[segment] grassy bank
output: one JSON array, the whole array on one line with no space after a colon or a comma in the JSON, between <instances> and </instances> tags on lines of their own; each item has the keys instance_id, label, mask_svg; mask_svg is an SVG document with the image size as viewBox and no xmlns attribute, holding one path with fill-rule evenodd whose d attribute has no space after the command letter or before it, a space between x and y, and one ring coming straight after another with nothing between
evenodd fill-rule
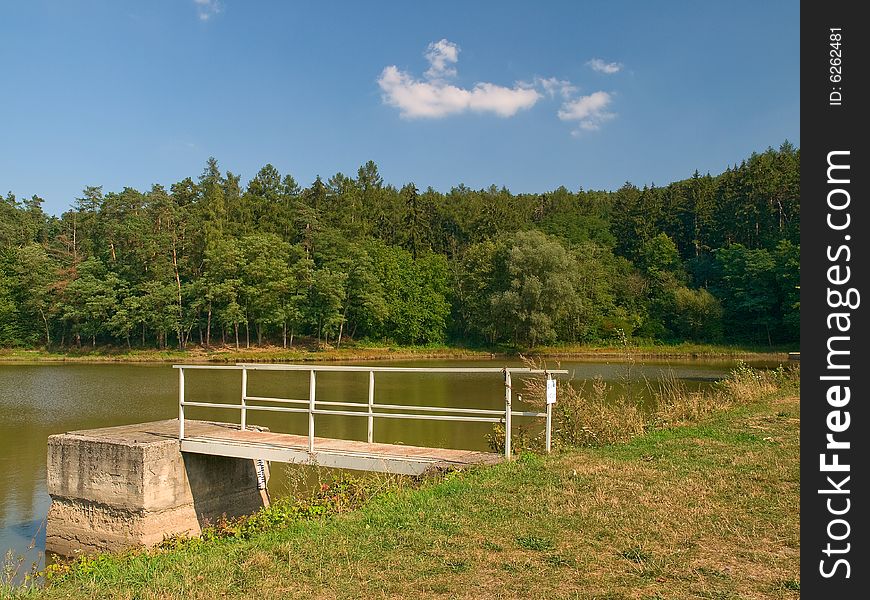
<instances>
[{"instance_id":1,"label":"grassy bank","mask_svg":"<svg viewBox=\"0 0 870 600\"><path fill-rule=\"evenodd\" d=\"M241 534L237 525L210 540L169 544L174 548L101 557L79 563L39 594L47 598L386 597L696 598L799 598L799 444L800 412L796 378L788 372L761 376L743 368L702 404L700 396L681 392L646 417L634 416L614 437L622 443L578 435L569 449L564 429L597 425L605 432L615 413L601 412L592 390L575 398L574 408L559 415L563 450L550 456L524 454L512 463L450 475L414 486L391 485L365 497L327 489L325 506L311 511L311 502L299 504L285 517L261 518Z\"/></svg>"},{"instance_id":2,"label":"grassy bank","mask_svg":"<svg viewBox=\"0 0 870 600\"><path fill-rule=\"evenodd\" d=\"M786 360L789 348L681 343L672 345L660 344L617 345L613 344L588 345L546 346L523 350L502 347L484 348L467 348L448 346L434 346L410 347L351 343L339 348L317 348L315 344L299 345L292 349L271 346L236 349L232 347L219 347L207 348L196 346L186 350L131 349L107 347L55 350L0 349L0 361L15 362L186 362L198 363L344 361L408 360L419 359L474 359L515 358L521 355L545 358L567 359L574 358L597 359L651 358L668 359L727 359Z\"/></svg>"},{"instance_id":3,"label":"grassy bank","mask_svg":"<svg viewBox=\"0 0 870 600\"><path fill-rule=\"evenodd\" d=\"M624 344L615 344L544 346L538 347L529 352L529 356L539 356L543 358L569 358L573 357L592 358L624 358L628 356L639 359L644 358L662 359L675 358L733 359L784 360L788 358L788 352L797 351L797 346L762 346L731 344L706 344L687 342L669 344L640 341L636 343Z\"/></svg>"}]
</instances>

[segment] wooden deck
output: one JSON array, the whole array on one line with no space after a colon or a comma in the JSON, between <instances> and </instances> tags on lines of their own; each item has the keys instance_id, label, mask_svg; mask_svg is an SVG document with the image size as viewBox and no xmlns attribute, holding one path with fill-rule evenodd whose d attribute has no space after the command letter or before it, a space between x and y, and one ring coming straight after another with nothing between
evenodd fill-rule
<instances>
[{"instance_id":1,"label":"wooden deck","mask_svg":"<svg viewBox=\"0 0 870 600\"><path fill-rule=\"evenodd\" d=\"M419 475L432 468L457 467L485 464L495 464L503 459L502 455L486 452L377 443L316 437L313 453L308 452L308 436L269 432L254 427L241 431L238 424L233 424L185 419L185 437L179 449L183 452L301 464L315 464L320 466L413 475ZM134 444L141 444L178 438L178 419L71 432L92 439Z\"/></svg>"},{"instance_id":2,"label":"wooden deck","mask_svg":"<svg viewBox=\"0 0 870 600\"><path fill-rule=\"evenodd\" d=\"M418 475L432 468L457 467L479 464L495 464L503 458L499 455L485 452L376 443L316 437L313 452L308 452L308 436L250 430L241 431L237 425L185 420L185 438L181 443L181 451L241 458L256 458L272 461L300 464L316 464L321 466L412 475Z\"/></svg>"}]
</instances>

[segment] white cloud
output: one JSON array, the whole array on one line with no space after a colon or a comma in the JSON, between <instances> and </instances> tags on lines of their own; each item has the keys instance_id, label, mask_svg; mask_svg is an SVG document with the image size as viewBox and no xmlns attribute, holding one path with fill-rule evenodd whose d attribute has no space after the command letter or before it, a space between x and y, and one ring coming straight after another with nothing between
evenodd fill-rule
<instances>
[{"instance_id":1,"label":"white cloud","mask_svg":"<svg viewBox=\"0 0 870 600\"><path fill-rule=\"evenodd\" d=\"M462 88L439 81L424 81L418 80L394 66L387 66L377 81L383 92L383 99L385 103L400 109L401 116L408 118L439 118L468 111L491 112L503 117L513 116L520 110L530 108L539 100L540 94L534 89L516 87L508 88L490 83L478 83L470 90Z\"/></svg>"},{"instance_id":2,"label":"white cloud","mask_svg":"<svg viewBox=\"0 0 870 600\"><path fill-rule=\"evenodd\" d=\"M460 47L446 38L429 44L424 54L429 66L420 78L392 64L384 68L377 81L382 93L383 102L398 109L401 117L408 119L423 118L435 119L469 112L488 113L507 118L516 115L519 111L529 109L545 98L560 98L561 105L557 113L560 120L576 124L573 135L600 129L604 123L615 118L616 114L608 110L614 98L609 92L599 91L578 97L579 90L570 81L553 77L535 77L530 81L518 81L511 87L481 81L466 89L449 81L456 76ZM588 63L594 69L606 73L616 73L623 65L594 59Z\"/></svg>"},{"instance_id":3,"label":"white cloud","mask_svg":"<svg viewBox=\"0 0 870 600\"><path fill-rule=\"evenodd\" d=\"M223 4L217 0L193 0L197 10L197 14L200 20L206 21L223 11Z\"/></svg>"},{"instance_id":4,"label":"white cloud","mask_svg":"<svg viewBox=\"0 0 870 600\"><path fill-rule=\"evenodd\" d=\"M442 79L448 77L452 77L456 75L456 68L447 65L458 63L459 46L445 39L441 39L440 41L429 44L425 56L431 67L425 72L425 76L430 79Z\"/></svg>"},{"instance_id":5,"label":"white cloud","mask_svg":"<svg viewBox=\"0 0 870 600\"><path fill-rule=\"evenodd\" d=\"M518 84L510 88L487 82L478 82L470 90L447 83L446 79L457 75L454 66L458 61L459 47L445 38L428 46L425 56L430 66L424 74L424 79L419 79L393 65L384 68L378 80L386 104L398 108L403 118L440 118L469 111L495 114L502 117L511 117L521 110L532 108L541 97L541 93L531 87Z\"/></svg>"},{"instance_id":6,"label":"white cloud","mask_svg":"<svg viewBox=\"0 0 870 600\"><path fill-rule=\"evenodd\" d=\"M612 103L612 95L603 91L598 91L588 95L564 102L558 112L558 117L564 121L577 121L580 129L590 131L599 129L603 123L616 117L615 113L607 111L607 107Z\"/></svg>"},{"instance_id":7,"label":"white cloud","mask_svg":"<svg viewBox=\"0 0 870 600\"><path fill-rule=\"evenodd\" d=\"M615 62L606 62L599 58L594 58L585 63L595 71L606 74L614 74L622 70L623 66L621 63Z\"/></svg>"},{"instance_id":8,"label":"white cloud","mask_svg":"<svg viewBox=\"0 0 870 600\"><path fill-rule=\"evenodd\" d=\"M539 88L551 98L552 98L558 93L564 100L569 98L579 90L567 80L561 80L554 77L547 78L535 77L534 81L527 86Z\"/></svg>"}]
</instances>

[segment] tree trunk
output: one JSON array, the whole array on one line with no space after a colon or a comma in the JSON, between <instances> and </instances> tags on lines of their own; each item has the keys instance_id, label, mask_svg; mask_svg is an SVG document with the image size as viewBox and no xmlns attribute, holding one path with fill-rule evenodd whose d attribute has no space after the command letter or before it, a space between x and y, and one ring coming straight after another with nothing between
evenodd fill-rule
<instances>
[{"instance_id":1,"label":"tree trunk","mask_svg":"<svg viewBox=\"0 0 870 600\"><path fill-rule=\"evenodd\" d=\"M246 320L245 325L246 347L246 348L250 348L250 337L249 324L248 320Z\"/></svg>"},{"instance_id":2,"label":"tree trunk","mask_svg":"<svg viewBox=\"0 0 870 600\"><path fill-rule=\"evenodd\" d=\"M77 257L77 231L76 220L75 216L76 214L74 211L73 216L73 226L72 247L73 261L73 265L77 265L78 262Z\"/></svg>"},{"instance_id":3,"label":"tree trunk","mask_svg":"<svg viewBox=\"0 0 870 600\"><path fill-rule=\"evenodd\" d=\"M47 319L45 315L44 311L40 310L40 314L43 320L45 328L46 338L46 346L47 348L50 344L50 338L49 327Z\"/></svg>"},{"instance_id":4,"label":"tree trunk","mask_svg":"<svg viewBox=\"0 0 870 600\"><path fill-rule=\"evenodd\" d=\"M235 344L237 351L239 348L239 334L238 329L239 331L238 322L234 323L235 339Z\"/></svg>"},{"instance_id":5,"label":"tree trunk","mask_svg":"<svg viewBox=\"0 0 870 600\"><path fill-rule=\"evenodd\" d=\"M178 316L177 333L179 341L179 348L184 349L184 340L182 330L182 318L183 314L182 297L181 285L177 257L175 236L173 234L172 247L172 255L173 265L177 288Z\"/></svg>"},{"instance_id":6,"label":"tree trunk","mask_svg":"<svg viewBox=\"0 0 870 600\"><path fill-rule=\"evenodd\" d=\"M211 327L212 307L211 303L209 303L207 318L206 337L206 341L205 343L207 347L210 347L210 331Z\"/></svg>"},{"instance_id":7,"label":"tree trunk","mask_svg":"<svg viewBox=\"0 0 870 600\"><path fill-rule=\"evenodd\" d=\"M287 349L287 328L286 321L284 321L282 325L282 334L283 348Z\"/></svg>"}]
</instances>

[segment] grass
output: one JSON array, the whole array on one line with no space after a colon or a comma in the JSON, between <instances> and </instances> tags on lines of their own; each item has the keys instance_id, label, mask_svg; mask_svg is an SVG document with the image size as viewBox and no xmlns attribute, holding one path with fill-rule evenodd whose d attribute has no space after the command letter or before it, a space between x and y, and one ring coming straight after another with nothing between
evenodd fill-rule
<instances>
[{"instance_id":1,"label":"grass","mask_svg":"<svg viewBox=\"0 0 870 600\"><path fill-rule=\"evenodd\" d=\"M268 362L395 360L406 359L491 358L493 353L463 348L443 346L378 346L349 344L339 348L318 349L312 344L285 349L279 346L267 346L236 349L232 346L208 348L197 346L184 350L131 349L105 346L46 350L0 349L0 361L21 362L176 362L201 363Z\"/></svg>"},{"instance_id":2,"label":"grass","mask_svg":"<svg viewBox=\"0 0 870 600\"><path fill-rule=\"evenodd\" d=\"M501 346L489 348L469 348L445 345L415 346L388 345L368 342L347 342L340 348L320 347L312 340L304 340L293 348L285 349L279 346L266 346L237 349L233 346L209 347L193 346L186 350L128 349L124 347L105 346L59 349L36 349L0 348L0 361L17 362L197 362L201 363L331 361L350 361L428 359L483 359L513 357L523 355L541 358L580 358L604 360L614 358L696 358L729 360L737 358L784 360L790 347L772 347L683 343L675 344L659 344L648 342L633 344L601 342L597 344L545 346L522 350Z\"/></svg>"},{"instance_id":3,"label":"grass","mask_svg":"<svg viewBox=\"0 0 870 600\"><path fill-rule=\"evenodd\" d=\"M55 598L410 598L423 597L502 598L754 598L799 599L799 448L800 406L794 378L755 377L749 370L731 383L731 404L685 418L661 422L625 442L569 449L547 456L524 454L514 461L488 468L449 474L416 486L388 486L343 510L331 510L327 516L301 515L241 535L217 536L207 541L169 544L169 548L97 557L53 580L44 590L20 593Z\"/></svg>"}]
</instances>

